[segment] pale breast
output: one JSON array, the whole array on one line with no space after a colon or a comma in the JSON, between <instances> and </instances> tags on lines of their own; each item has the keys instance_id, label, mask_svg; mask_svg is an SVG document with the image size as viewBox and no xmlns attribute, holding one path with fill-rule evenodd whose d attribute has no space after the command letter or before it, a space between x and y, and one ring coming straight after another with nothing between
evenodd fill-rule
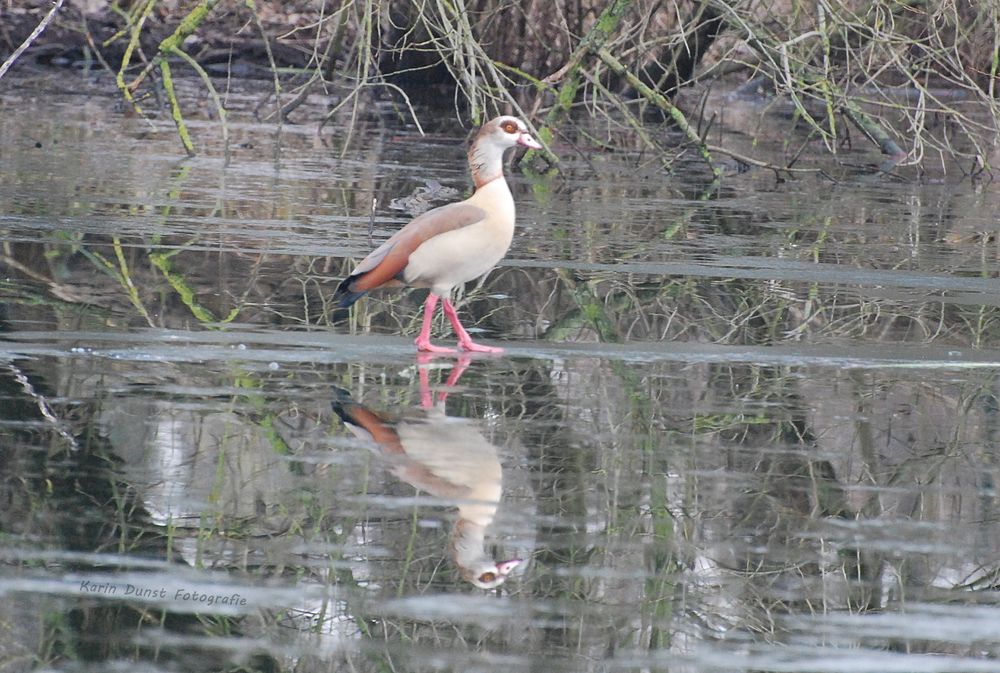
<instances>
[{"instance_id":1,"label":"pale breast","mask_svg":"<svg viewBox=\"0 0 1000 673\"><path fill-rule=\"evenodd\" d=\"M412 252L403 273L403 279L408 285L419 287L430 287L435 294L446 296L452 288L481 276L491 270L505 255L511 244L514 231L515 210L512 196L504 180L498 179L482 187L466 202L482 209L488 215L482 221L436 235L423 243Z\"/></svg>"},{"instance_id":2,"label":"pale breast","mask_svg":"<svg viewBox=\"0 0 1000 673\"><path fill-rule=\"evenodd\" d=\"M448 417L427 423L402 424L396 428L408 459L422 466L433 475L451 486L449 492L463 494L456 498L461 517L486 526L492 519L501 497L502 469L494 446L484 438L474 423L465 419ZM429 484L423 486L433 495L441 497L445 495Z\"/></svg>"}]
</instances>

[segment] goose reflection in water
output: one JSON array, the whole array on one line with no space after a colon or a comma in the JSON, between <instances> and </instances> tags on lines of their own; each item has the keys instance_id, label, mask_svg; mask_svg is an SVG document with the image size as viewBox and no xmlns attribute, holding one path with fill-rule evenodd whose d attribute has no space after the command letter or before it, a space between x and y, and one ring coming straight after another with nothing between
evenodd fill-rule
<instances>
[{"instance_id":1,"label":"goose reflection in water","mask_svg":"<svg viewBox=\"0 0 1000 673\"><path fill-rule=\"evenodd\" d=\"M484 551L485 533L495 517L502 493L502 470L495 446L485 438L474 420L447 416L443 410L447 392L438 393L436 404L430 389L426 367L420 367L421 407L392 420L354 401L346 391L335 389L333 410L356 436L370 441L398 478L436 497L453 502L457 507L457 515L449 541L450 556L463 578L479 588L492 589L502 585L512 570L522 563L521 558L496 562ZM469 364L469 357L460 357L446 384L446 389L454 386Z\"/></svg>"}]
</instances>

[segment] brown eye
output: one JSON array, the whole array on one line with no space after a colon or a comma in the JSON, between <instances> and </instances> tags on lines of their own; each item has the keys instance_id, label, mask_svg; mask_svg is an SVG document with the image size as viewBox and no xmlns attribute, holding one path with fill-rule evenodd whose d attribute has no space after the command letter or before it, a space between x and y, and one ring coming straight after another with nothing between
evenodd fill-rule
<instances>
[{"instance_id":1,"label":"brown eye","mask_svg":"<svg viewBox=\"0 0 1000 673\"><path fill-rule=\"evenodd\" d=\"M489 583L495 580L496 576L494 572L485 572L479 578L481 582L485 583Z\"/></svg>"},{"instance_id":2,"label":"brown eye","mask_svg":"<svg viewBox=\"0 0 1000 673\"><path fill-rule=\"evenodd\" d=\"M517 124L512 121L505 121L501 126L502 130L509 134L513 134L518 132Z\"/></svg>"}]
</instances>

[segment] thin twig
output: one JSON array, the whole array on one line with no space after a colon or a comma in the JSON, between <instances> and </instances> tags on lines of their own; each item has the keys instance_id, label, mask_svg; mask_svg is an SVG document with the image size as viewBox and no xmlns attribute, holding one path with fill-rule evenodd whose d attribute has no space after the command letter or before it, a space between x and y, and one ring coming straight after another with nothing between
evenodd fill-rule
<instances>
[{"instance_id":1,"label":"thin twig","mask_svg":"<svg viewBox=\"0 0 1000 673\"><path fill-rule=\"evenodd\" d=\"M662 94L653 90L626 69L624 65L605 48L601 48L596 52L599 57L612 71L621 76L643 96L650 102L668 114L688 139L698 150L699 154L715 178L720 177L721 173L717 166L715 166L708 148L696 131L688 122L683 112L667 100Z\"/></svg>"},{"instance_id":2,"label":"thin twig","mask_svg":"<svg viewBox=\"0 0 1000 673\"><path fill-rule=\"evenodd\" d=\"M45 29L52 20L57 12L63 5L65 0L57 0L45 17L40 22L32 32L22 43L6 60L0 67L0 80L24 51L26 51L30 46Z\"/></svg>"},{"instance_id":3,"label":"thin twig","mask_svg":"<svg viewBox=\"0 0 1000 673\"><path fill-rule=\"evenodd\" d=\"M55 415L45 395L38 393L23 370L10 361L2 362L3 367L10 371L14 378L21 386L25 393L34 400L42 416L60 436L67 440L73 450L79 451L80 447L75 437L63 427L64 423Z\"/></svg>"}]
</instances>

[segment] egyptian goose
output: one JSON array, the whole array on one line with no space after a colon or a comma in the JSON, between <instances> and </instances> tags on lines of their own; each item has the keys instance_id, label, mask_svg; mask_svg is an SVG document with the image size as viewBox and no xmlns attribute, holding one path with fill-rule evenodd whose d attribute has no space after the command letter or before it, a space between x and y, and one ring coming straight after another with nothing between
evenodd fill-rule
<instances>
[{"instance_id":1,"label":"egyptian goose","mask_svg":"<svg viewBox=\"0 0 1000 673\"><path fill-rule=\"evenodd\" d=\"M502 160L505 150L516 145L537 149L542 147L530 134L525 124L514 116L500 116L486 123L478 132L468 152L468 160L475 187L474 193L468 199L430 210L410 222L367 256L338 287L333 298L339 308L347 308L370 290L383 286L403 284L431 290L424 305L422 326L415 343L420 352L453 352L454 349L433 345L430 340L431 322L439 299L457 337L460 348L466 351L497 353L504 349L475 344L462 325L449 297L452 288L486 274L502 259L511 245L515 222L515 203L504 176Z\"/></svg>"},{"instance_id":2,"label":"egyptian goose","mask_svg":"<svg viewBox=\"0 0 1000 673\"><path fill-rule=\"evenodd\" d=\"M522 563L521 558L497 562L488 557L484 551L485 533L495 516L502 494L502 471L495 446L486 439L473 421L445 415L440 405L432 405L425 369L421 367L422 407L392 421L353 401L347 392L336 388L332 408L352 433L371 442L398 478L433 496L455 502L458 510L450 538L449 553L462 578L482 589L493 589L503 584L512 570ZM467 363L460 363L447 384L452 386Z\"/></svg>"}]
</instances>

